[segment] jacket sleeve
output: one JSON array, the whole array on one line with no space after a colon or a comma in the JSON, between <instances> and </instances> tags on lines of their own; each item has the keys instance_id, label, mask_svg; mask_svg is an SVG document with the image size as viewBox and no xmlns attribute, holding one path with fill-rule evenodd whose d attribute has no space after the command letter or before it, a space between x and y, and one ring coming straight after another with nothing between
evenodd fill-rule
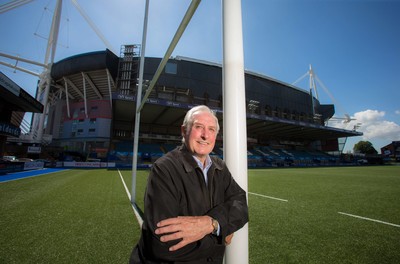
<instances>
[{"instance_id":1,"label":"jacket sleeve","mask_svg":"<svg viewBox=\"0 0 400 264\"><path fill-rule=\"evenodd\" d=\"M215 236L208 235L199 241L190 244L176 251L170 252L168 248L180 241L160 242L160 236L154 233L158 222L164 219L179 216L180 206L180 189L179 184L171 174L177 171L168 169L164 166L156 163L153 166L149 176L145 197L145 219L142 232L145 251L145 255L155 260L172 261L187 261L210 257L223 255L224 250L224 246L220 245Z\"/></svg>"},{"instance_id":2,"label":"jacket sleeve","mask_svg":"<svg viewBox=\"0 0 400 264\"><path fill-rule=\"evenodd\" d=\"M222 178L223 184L215 175L214 178L215 184L222 184L224 187L223 202L217 202L216 205L206 214L218 220L220 227L220 234L222 237L222 241L225 241L225 237L235 232L244 226L249 220L248 216L248 212L247 197L246 193L237 183L233 178L231 174L225 164L223 164L224 167L222 171Z\"/></svg>"}]
</instances>

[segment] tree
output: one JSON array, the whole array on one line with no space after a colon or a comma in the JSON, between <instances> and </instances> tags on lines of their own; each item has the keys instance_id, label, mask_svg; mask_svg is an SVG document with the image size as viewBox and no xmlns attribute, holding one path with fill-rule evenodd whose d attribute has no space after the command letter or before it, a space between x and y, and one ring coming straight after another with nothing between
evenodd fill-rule
<instances>
[{"instance_id":1,"label":"tree","mask_svg":"<svg viewBox=\"0 0 400 264\"><path fill-rule=\"evenodd\" d=\"M368 141L360 141L354 145L353 149L354 153L371 154L376 154L378 153L376 149L374 148L372 143Z\"/></svg>"}]
</instances>

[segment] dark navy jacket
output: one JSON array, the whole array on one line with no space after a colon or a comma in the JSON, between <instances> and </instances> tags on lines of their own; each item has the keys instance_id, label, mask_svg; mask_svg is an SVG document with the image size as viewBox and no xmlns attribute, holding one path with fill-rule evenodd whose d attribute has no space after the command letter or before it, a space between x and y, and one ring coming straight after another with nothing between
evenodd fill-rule
<instances>
[{"instance_id":1,"label":"dark navy jacket","mask_svg":"<svg viewBox=\"0 0 400 264\"><path fill-rule=\"evenodd\" d=\"M152 167L149 177L145 196L144 223L142 229L142 234L139 242L132 252L130 263L211 263L222 263L225 247L224 241L226 236L233 233L245 225L248 221L248 210L245 191L235 182L223 160L211 156L212 164L207 174L209 184L205 183L203 172L184 145L164 155L156 161ZM220 236L208 235L199 241L190 244L174 252L171 252L167 249L178 241L161 242L155 232L157 222L168 218L180 216L200 216L208 215L218 220L220 227Z\"/></svg>"}]
</instances>

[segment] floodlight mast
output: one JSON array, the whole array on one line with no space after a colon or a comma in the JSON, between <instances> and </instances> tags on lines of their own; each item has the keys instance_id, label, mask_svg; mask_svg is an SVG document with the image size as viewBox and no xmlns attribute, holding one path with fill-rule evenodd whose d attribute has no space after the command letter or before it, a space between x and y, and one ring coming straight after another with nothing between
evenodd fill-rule
<instances>
[{"instance_id":1,"label":"floodlight mast","mask_svg":"<svg viewBox=\"0 0 400 264\"><path fill-rule=\"evenodd\" d=\"M55 12L54 13L46 51L44 64L47 65L47 69L43 73L43 74L39 83L39 90L35 98L43 103L43 113L39 116L38 133L38 139L41 141L43 137L43 132L45 117L47 113L48 101L48 97L50 89L51 83L51 65L53 64L57 45L60 23L61 18L62 6L62 0L58 0L56 4ZM44 95L40 101L41 95L44 91ZM35 118L34 117L34 124L36 125ZM33 115L36 117L38 115Z\"/></svg>"},{"instance_id":2,"label":"floodlight mast","mask_svg":"<svg viewBox=\"0 0 400 264\"><path fill-rule=\"evenodd\" d=\"M315 78L316 77L312 68L311 63L309 66L309 73L310 90L313 89L315 93L316 99L319 100L318 92L316 87Z\"/></svg>"},{"instance_id":3,"label":"floodlight mast","mask_svg":"<svg viewBox=\"0 0 400 264\"><path fill-rule=\"evenodd\" d=\"M344 114L344 118L331 118L331 120L337 119L341 119L346 121L346 123L351 122L349 121L354 120L356 119L351 119L344 109L341 106L330 92L329 90L322 82L312 68L311 63L309 66L309 70L302 76L293 83L292 84L292 85L296 85L299 81L303 80L305 77L309 76L309 92L311 97L312 103L313 114L315 115L314 102L313 97L312 90L314 90L316 97L317 100L319 100L317 87L316 83L317 83L322 87L325 92L330 98L336 106L338 106L342 110Z\"/></svg>"}]
</instances>

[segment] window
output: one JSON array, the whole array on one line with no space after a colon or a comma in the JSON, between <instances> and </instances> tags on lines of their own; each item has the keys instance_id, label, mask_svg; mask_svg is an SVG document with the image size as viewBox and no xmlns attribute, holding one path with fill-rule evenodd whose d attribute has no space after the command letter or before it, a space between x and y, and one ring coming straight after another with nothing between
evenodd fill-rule
<instances>
[{"instance_id":1,"label":"window","mask_svg":"<svg viewBox=\"0 0 400 264\"><path fill-rule=\"evenodd\" d=\"M98 112L98 106L91 106L90 111L90 113L95 114Z\"/></svg>"},{"instance_id":2,"label":"window","mask_svg":"<svg viewBox=\"0 0 400 264\"><path fill-rule=\"evenodd\" d=\"M165 67L165 73L170 74L177 74L177 64L175 63L167 62L166 66Z\"/></svg>"},{"instance_id":3,"label":"window","mask_svg":"<svg viewBox=\"0 0 400 264\"><path fill-rule=\"evenodd\" d=\"M82 135L83 133L83 129L78 129L77 131L77 135Z\"/></svg>"},{"instance_id":4,"label":"window","mask_svg":"<svg viewBox=\"0 0 400 264\"><path fill-rule=\"evenodd\" d=\"M78 117L79 113L79 109L75 109L73 113L73 117L71 118L75 118L74 119Z\"/></svg>"},{"instance_id":5,"label":"window","mask_svg":"<svg viewBox=\"0 0 400 264\"><path fill-rule=\"evenodd\" d=\"M92 128L90 129L89 130L89 134L93 134L91 135L95 134L96 130L97 129Z\"/></svg>"},{"instance_id":6,"label":"window","mask_svg":"<svg viewBox=\"0 0 400 264\"><path fill-rule=\"evenodd\" d=\"M95 124L96 122L96 118L90 118L89 122L91 123L89 124Z\"/></svg>"}]
</instances>

